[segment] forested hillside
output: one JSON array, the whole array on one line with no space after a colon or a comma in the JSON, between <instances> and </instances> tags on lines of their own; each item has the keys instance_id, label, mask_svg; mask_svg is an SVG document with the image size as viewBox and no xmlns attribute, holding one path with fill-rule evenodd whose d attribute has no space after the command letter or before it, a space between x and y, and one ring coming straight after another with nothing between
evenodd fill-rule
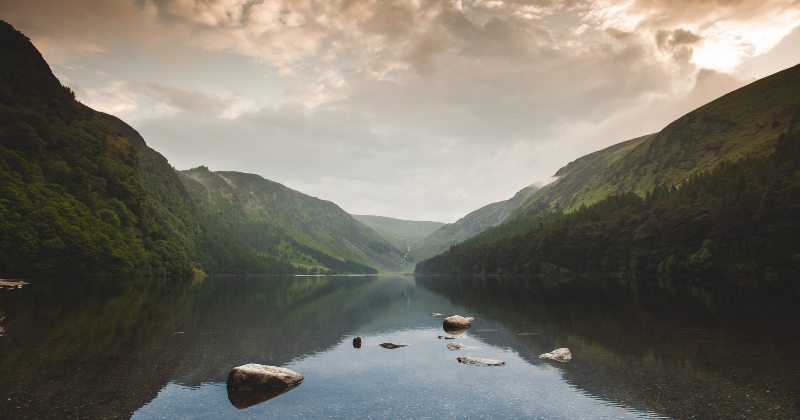
<instances>
[{"instance_id":1,"label":"forested hillside","mask_svg":"<svg viewBox=\"0 0 800 420\"><path fill-rule=\"evenodd\" d=\"M246 244L261 255L273 256L284 262L315 272L326 269L338 272L359 273L376 273L380 271L402 271L411 267L403 259L403 253L370 228L354 219L333 203L308 196L257 175L225 171L213 172L204 166L180 172L181 179L203 218L227 231L234 232Z\"/></svg>"},{"instance_id":2,"label":"forested hillside","mask_svg":"<svg viewBox=\"0 0 800 420\"><path fill-rule=\"evenodd\" d=\"M795 66L734 91L682 117L654 136L642 139L625 154L596 174L582 189L560 204L559 210L547 213L527 204L505 223L453 247L446 253L417 265L417 273L617 273L621 272L652 273L787 272L800 268L798 188L799 175L797 135L791 129L800 117L800 66Z\"/></svg>"},{"instance_id":3,"label":"forested hillside","mask_svg":"<svg viewBox=\"0 0 800 420\"><path fill-rule=\"evenodd\" d=\"M281 261L275 256L260 254L249 246L245 237L248 233L239 229L230 229L224 219L216 218L198 211L194 201L181 180L177 172L162 155L148 146L138 132L120 119L107 114L96 112L96 117L116 130L134 146L140 163L139 177L155 208L162 217L164 229L182 245L195 268L208 274L253 274L257 273L286 274L305 270L298 270L287 262Z\"/></svg>"},{"instance_id":4,"label":"forested hillside","mask_svg":"<svg viewBox=\"0 0 800 420\"><path fill-rule=\"evenodd\" d=\"M106 125L95 119L92 111L78 103L69 89L62 86L29 39L0 20L0 161L0 276L99 275L186 275L192 273L189 261L181 246L163 229L161 217L151 204L138 176L139 161L131 144Z\"/></svg>"},{"instance_id":5,"label":"forested hillside","mask_svg":"<svg viewBox=\"0 0 800 420\"><path fill-rule=\"evenodd\" d=\"M416 261L420 261L441 253L445 251L453 244L463 241L476 235L493 226L499 225L519 206L540 188L535 185L530 185L517 192L514 197L506 200L486 205L468 214L454 223L446 224L421 240L418 246L410 250L411 254Z\"/></svg>"}]
</instances>

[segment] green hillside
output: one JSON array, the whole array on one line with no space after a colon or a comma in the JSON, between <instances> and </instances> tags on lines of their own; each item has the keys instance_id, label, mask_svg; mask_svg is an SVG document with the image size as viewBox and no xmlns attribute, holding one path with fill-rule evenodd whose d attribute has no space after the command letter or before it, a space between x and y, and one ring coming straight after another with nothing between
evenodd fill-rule
<instances>
[{"instance_id":1,"label":"green hillside","mask_svg":"<svg viewBox=\"0 0 800 420\"><path fill-rule=\"evenodd\" d=\"M243 242L262 255L275 257L280 260L305 269L318 270L329 269L339 272L362 273L376 273L380 271L400 271L410 269L409 263L403 261L403 253L372 229L356 220L333 203L311 197L256 175L236 172L213 172L204 167L179 172L180 178L203 217L229 231L236 232Z\"/></svg>"},{"instance_id":2,"label":"green hillside","mask_svg":"<svg viewBox=\"0 0 800 420\"><path fill-rule=\"evenodd\" d=\"M499 225L519 206L540 189L535 185L531 185L519 191L510 199L487 205L468 214L454 223L446 224L423 239L416 248L411 247L411 253L416 261L420 261L441 253L445 251L452 245L472 237L491 227Z\"/></svg>"},{"instance_id":3,"label":"green hillside","mask_svg":"<svg viewBox=\"0 0 800 420\"><path fill-rule=\"evenodd\" d=\"M453 247L446 253L417 264L416 272L429 274L520 274L569 275L573 273L704 274L727 272L760 273L791 273L800 269L800 187L800 141L793 128L800 116L800 66L796 66L741 88L688 114L632 148L628 153L598 173L589 184L553 212L526 218L524 213Z\"/></svg>"},{"instance_id":4,"label":"green hillside","mask_svg":"<svg viewBox=\"0 0 800 420\"><path fill-rule=\"evenodd\" d=\"M352 217L368 226L380 234L396 248L404 252L404 258L408 261L412 263L414 262L412 250L417 250L424 238L446 224L445 223L428 221L410 221L380 216L358 215L352 215Z\"/></svg>"},{"instance_id":5,"label":"green hillside","mask_svg":"<svg viewBox=\"0 0 800 420\"><path fill-rule=\"evenodd\" d=\"M575 195L591 183L600 172L624 157L635 147L653 136L648 135L613 145L604 149L579 158L558 170L555 175L556 180L544 186L529 198L509 216L509 218L524 217L531 217L546 213L552 210L557 210L570 205Z\"/></svg>"},{"instance_id":6,"label":"green hillside","mask_svg":"<svg viewBox=\"0 0 800 420\"><path fill-rule=\"evenodd\" d=\"M685 115L667 126L653 137L645 141L632 150L626 156L604 170L588 185L564 205L566 212L576 209L583 204L590 204L616 193L632 191L641 196L658 184L679 185L690 177L704 170L713 168L725 161L737 160L746 156L765 156L772 152L779 136L795 116L800 105L800 64L752 83L707 104Z\"/></svg>"},{"instance_id":7,"label":"green hillside","mask_svg":"<svg viewBox=\"0 0 800 420\"><path fill-rule=\"evenodd\" d=\"M175 170L164 156L148 146L138 132L120 119L107 114L96 112L95 117L116 130L134 146L140 163L139 179L147 192L154 207L162 217L164 229L181 244L196 269L211 274L215 273L224 274L288 274L296 271L295 266L271 256L260 254L243 242L242 233L235 229L230 229L228 224L221 220L198 213L195 203Z\"/></svg>"},{"instance_id":8,"label":"green hillside","mask_svg":"<svg viewBox=\"0 0 800 420\"><path fill-rule=\"evenodd\" d=\"M111 128L95 119L92 111L78 103L69 89L61 85L41 55L26 37L4 22L0 22L0 180L0 276L101 275L185 275L191 273L191 266L181 246L162 228L163 220L151 204L139 178L139 161L131 144Z\"/></svg>"}]
</instances>

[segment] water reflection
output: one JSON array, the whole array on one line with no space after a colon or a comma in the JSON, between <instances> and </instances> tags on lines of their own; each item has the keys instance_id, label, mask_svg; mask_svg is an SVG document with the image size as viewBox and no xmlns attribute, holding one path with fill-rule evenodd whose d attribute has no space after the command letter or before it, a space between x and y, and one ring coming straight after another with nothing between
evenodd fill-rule
<instances>
[{"instance_id":1,"label":"water reflection","mask_svg":"<svg viewBox=\"0 0 800 420\"><path fill-rule=\"evenodd\" d=\"M301 414L305 417L426 418L522 417L571 418L732 417L735 412L756 418L796 418L800 412L800 373L798 307L800 293L796 283L764 284L742 280L715 282L539 280L513 278L257 277L249 278L161 279L91 279L35 281L21 289L0 290L0 316L5 336L0 337L0 390L0 418L148 418L287 417ZM230 369L248 362L287 367L306 376L303 386L288 392L232 395L224 384ZM474 316L472 328L458 333L459 352L451 352L443 335L441 313ZM539 359L539 355L563 347L571 349L574 358L566 364ZM459 364L458 357L503 361L506 365L487 368ZM380 343L411 343L408 347L390 351L380 347Z\"/></svg>"}]
</instances>

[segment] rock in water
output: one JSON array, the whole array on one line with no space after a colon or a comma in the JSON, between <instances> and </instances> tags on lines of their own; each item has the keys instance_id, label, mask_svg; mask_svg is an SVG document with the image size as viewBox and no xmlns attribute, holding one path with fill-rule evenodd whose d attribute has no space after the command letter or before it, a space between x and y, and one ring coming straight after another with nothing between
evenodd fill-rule
<instances>
[{"instance_id":1,"label":"rock in water","mask_svg":"<svg viewBox=\"0 0 800 420\"><path fill-rule=\"evenodd\" d=\"M355 337L353 340L353 347L357 349L361 348L361 338L359 337Z\"/></svg>"},{"instance_id":2,"label":"rock in water","mask_svg":"<svg viewBox=\"0 0 800 420\"><path fill-rule=\"evenodd\" d=\"M272 366L253 364L247 364L233 369L229 374L227 384L228 390L237 391L242 391L261 390L273 388L282 388L299 385L303 380L303 376L288 369Z\"/></svg>"},{"instance_id":3,"label":"rock in water","mask_svg":"<svg viewBox=\"0 0 800 420\"><path fill-rule=\"evenodd\" d=\"M447 346L448 350L453 351L468 349L472 349L481 348L479 347L471 346L467 346L463 344L455 342L451 343L450 342Z\"/></svg>"},{"instance_id":4,"label":"rock in water","mask_svg":"<svg viewBox=\"0 0 800 420\"><path fill-rule=\"evenodd\" d=\"M394 349L411 345L407 343L382 343L378 345L380 346L389 349Z\"/></svg>"},{"instance_id":5,"label":"rock in water","mask_svg":"<svg viewBox=\"0 0 800 420\"><path fill-rule=\"evenodd\" d=\"M464 364L476 366L501 366L505 365L505 361L496 360L492 359L476 358L466 356L462 356L457 358L458 362Z\"/></svg>"},{"instance_id":6,"label":"rock in water","mask_svg":"<svg viewBox=\"0 0 800 420\"><path fill-rule=\"evenodd\" d=\"M450 334L460 334L467 331L471 326L471 321L475 318L469 317L463 317L459 315L455 315L450 317L445 318L443 322L443 327L444 331Z\"/></svg>"},{"instance_id":7,"label":"rock in water","mask_svg":"<svg viewBox=\"0 0 800 420\"><path fill-rule=\"evenodd\" d=\"M290 387L274 388L260 390L240 391L233 391L228 388L228 397L231 404L238 409L244 409L259 404L283 394L297 387L295 386L288 386Z\"/></svg>"},{"instance_id":8,"label":"rock in water","mask_svg":"<svg viewBox=\"0 0 800 420\"><path fill-rule=\"evenodd\" d=\"M551 352L540 355L539 358L544 359L548 359L555 360L561 362L566 362L572 359L571 351L567 348L559 348Z\"/></svg>"},{"instance_id":9,"label":"rock in water","mask_svg":"<svg viewBox=\"0 0 800 420\"><path fill-rule=\"evenodd\" d=\"M438 313L431 313L431 316L441 316L444 314Z\"/></svg>"},{"instance_id":10,"label":"rock in water","mask_svg":"<svg viewBox=\"0 0 800 420\"><path fill-rule=\"evenodd\" d=\"M447 336L442 335L438 336L438 339L446 339L450 340L452 339L456 339L456 337L452 336Z\"/></svg>"}]
</instances>

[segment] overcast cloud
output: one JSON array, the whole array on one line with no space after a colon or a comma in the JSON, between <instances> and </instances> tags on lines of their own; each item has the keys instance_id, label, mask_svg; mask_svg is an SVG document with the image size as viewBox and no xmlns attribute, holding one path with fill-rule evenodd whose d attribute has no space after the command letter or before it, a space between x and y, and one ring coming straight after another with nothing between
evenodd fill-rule
<instances>
[{"instance_id":1,"label":"overcast cloud","mask_svg":"<svg viewBox=\"0 0 800 420\"><path fill-rule=\"evenodd\" d=\"M179 169L205 165L214 170L233 170L256 173L310 195L330 200L352 213L451 222L485 204L509 198L519 189L550 176L567 162L615 143L657 131L675 118L742 85L800 62L800 0L490 0L463 1L249 0L0 0L0 16L32 39L63 83L72 86L83 103L126 120Z\"/></svg>"}]
</instances>

